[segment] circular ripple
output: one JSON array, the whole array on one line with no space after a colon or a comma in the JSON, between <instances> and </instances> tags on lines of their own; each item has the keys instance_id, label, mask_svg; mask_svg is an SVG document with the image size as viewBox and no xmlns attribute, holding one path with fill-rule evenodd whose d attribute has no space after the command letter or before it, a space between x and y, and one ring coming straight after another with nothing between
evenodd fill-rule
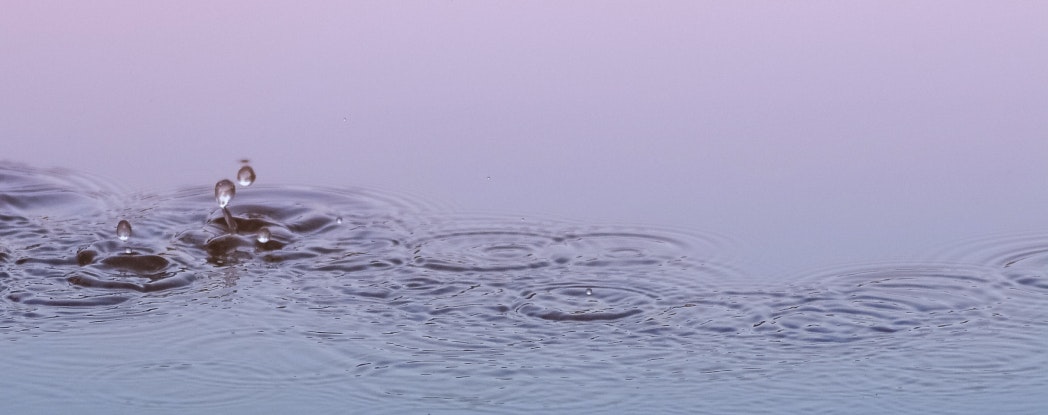
<instances>
[{"instance_id":1,"label":"circular ripple","mask_svg":"<svg viewBox=\"0 0 1048 415\"><path fill-rule=\"evenodd\" d=\"M968 240L945 249L935 256L958 262L980 264L1002 269L1007 278L1023 291L1048 296L1048 233L1028 233L1022 234L1001 235Z\"/></svg>"},{"instance_id":2,"label":"circular ripple","mask_svg":"<svg viewBox=\"0 0 1048 415\"><path fill-rule=\"evenodd\" d=\"M24 215L38 217L58 216L63 217L79 217L84 220L92 220L90 214L107 211L114 208L118 201L116 195L120 193L116 187L96 177L60 169L38 169L16 164L2 163L0 167L0 212L18 212Z\"/></svg>"},{"instance_id":3,"label":"circular ripple","mask_svg":"<svg viewBox=\"0 0 1048 415\"><path fill-rule=\"evenodd\" d=\"M564 266L607 267L620 268L634 266L646 267L679 265L688 266L720 258L725 251L726 239L712 235L689 235L652 228L640 228L620 226L586 227L545 220L518 220L506 218L482 218L451 217L424 227L419 237L410 242L414 254L411 265L438 271L463 272L502 272Z\"/></svg>"},{"instance_id":4,"label":"circular ripple","mask_svg":"<svg viewBox=\"0 0 1048 415\"><path fill-rule=\"evenodd\" d=\"M556 404L606 404L606 399L581 399L567 386L585 384L593 390L667 378L671 396L693 394L695 381L781 379L784 373L818 380L808 386L854 385L855 376L834 377L841 367L892 371L904 386L931 382L948 391L958 380L1003 381L1007 373L1036 376L1043 363L1045 312L1043 274L1039 241L1022 241L1000 260L995 253L979 265L893 264L818 272L790 286L737 281L733 267L723 264L724 238L653 228L585 225L545 220L433 215L422 203L369 191L257 186L241 189L230 205L234 231L206 187L138 197L128 204L110 204L105 197L61 186L50 201L40 186L18 187L28 198L0 202L0 272L0 329L21 345L18 362L61 356L36 383L40 395L51 396L73 368L93 400L152 408L220 408L262 400L277 393L322 401L379 402L414 398L452 400L464 408L516 407L547 391ZM114 240L115 222L126 217L136 230L127 244ZM264 226L273 236L263 244L255 236ZM38 339L59 344L41 354ZM13 183L37 180L22 173ZM68 206L51 210L41 200ZM367 382L345 382L349 377L367 377Z\"/></svg>"},{"instance_id":5,"label":"circular ripple","mask_svg":"<svg viewBox=\"0 0 1048 415\"><path fill-rule=\"evenodd\" d=\"M270 264L283 264L306 271L352 272L373 267L380 268L403 264L406 256L401 243L407 224L425 209L425 205L402 199L387 197L373 191L357 190L338 191L330 189L257 187L253 186L239 193L229 206L237 229L229 228L223 215L203 189L183 190L168 198L161 199L151 210L151 215L161 222L184 229L173 237L176 246L203 261L220 266L240 263L251 258ZM271 232L271 238L265 243L258 242L257 233L264 227Z\"/></svg>"},{"instance_id":6,"label":"circular ripple","mask_svg":"<svg viewBox=\"0 0 1048 415\"><path fill-rule=\"evenodd\" d=\"M490 229L461 229L444 233L440 233L415 241L413 265L439 271L461 272L466 271L491 272L524 270L550 266L551 259L541 255L549 246L559 242L556 236L543 234L537 231L505 229L498 230Z\"/></svg>"},{"instance_id":7,"label":"circular ripple","mask_svg":"<svg viewBox=\"0 0 1048 415\"><path fill-rule=\"evenodd\" d=\"M578 265L596 267L655 266L670 265L696 259L708 260L723 253L723 242L710 237L698 238L647 229L619 228L608 227L570 232L563 237L566 242L567 249L573 257L571 263Z\"/></svg>"},{"instance_id":8,"label":"circular ripple","mask_svg":"<svg viewBox=\"0 0 1048 415\"><path fill-rule=\"evenodd\" d=\"M551 321L605 321L622 319L644 313L644 309L649 309L655 306L659 299L657 295L639 290L620 287L606 286L597 287L569 284L564 284L542 288L536 291L528 291L522 294L524 301L514 309L518 313Z\"/></svg>"},{"instance_id":9,"label":"circular ripple","mask_svg":"<svg viewBox=\"0 0 1048 415\"><path fill-rule=\"evenodd\" d=\"M972 239L950 246L933 256L933 258L995 267L1006 268L1048 269L1048 233L1035 233L1000 235Z\"/></svg>"},{"instance_id":10,"label":"circular ripple","mask_svg":"<svg viewBox=\"0 0 1048 415\"><path fill-rule=\"evenodd\" d=\"M899 333L962 329L969 326L991 324L996 319L995 312L1008 297L1009 281L993 268L957 265L901 264L884 265L833 270L803 279L798 284L801 288L792 295L766 305L768 309L761 316L763 329L776 337L787 337L820 342L845 342Z\"/></svg>"},{"instance_id":11,"label":"circular ripple","mask_svg":"<svg viewBox=\"0 0 1048 415\"><path fill-rule=\"evenodd\" d=\"M97 315L91 308L115 307L150 293L191 287L199 279L220 280L220 284L203 284L203 288L224 289L243 277L262 277L276 267L307 278L326 279L346 273L381 272L405 264L409 255L403 244L405 228L431 206L410 199L366 189L341 190L290 186L280 187L253 186L240 192L230 205L235 231L230 229L222 212L217 209L209 188L185 189L165 195L141 195L114 203L112 192L101 186L91 186L92 180L65 173L49 172L20 167L0 166L0 205L4 208L0 218L0 263L11 263L0 284L0 293L13 306L4 310L33 316L50 307L61 313L78 312ZM113 229L118 219L128 219L136 231L127 242L117 242ZM263 227L271 232L271 238L263 244L256 236ZM233 274L225 271L230 266L243 268Z\"/></svg>"}]
</instances>

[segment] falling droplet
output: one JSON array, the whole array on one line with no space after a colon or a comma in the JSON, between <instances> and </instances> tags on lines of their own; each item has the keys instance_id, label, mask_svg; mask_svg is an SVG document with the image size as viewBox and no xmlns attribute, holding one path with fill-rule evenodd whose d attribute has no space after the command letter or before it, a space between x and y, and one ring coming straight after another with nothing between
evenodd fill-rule
<instances>
[{"instance_id":1,"label":"falling droplet","mask_svg":"<svg viewBox=\"0 0 1048 415\"><path fill-rule=\"evenodd\" d=\"M240 168L237 174L237 179L238 183L242 186L249 186L256 180L256 175L252 167L245 165Z\"/></svg>"},{"instance_id":2,"label":"falling droplet","mask_svg":"<svg viewBox=\"0 0 1048 415\"><path fill-rule=\"evenodd\" d=\"M220 207L225 208L235 195L235 185L229 179L223 179L216 184L215 189L215 197Z\"/></svg>"},{"instance_id":3,"label":"falling droplet","mask_svg":"<svg viewBox=\"0 0 1048 415\"><path fill-rule=\"evenodd\" d=\"M587 288L585 293L586 293L587 297L588 296L592 295L592 290L593 289Z\"/></svg>"},{"instance_id":4,"label":"falling droplet","mask_svg":"<svg viewBox=\"0 0 1048 415\"><path fill-rule=\"evenodd\" d=\"M127 241L129 238L132 232L130 223L126 220L121 220L118 224L116 230L118 238L122 241Z\"/></svg>"},{"instance_id":5,"label":"falling droplet","mask_svg":"<svg viewBox=\"0 0 1048 415\"><path fill-rule=\"evenodd\" d=\"M340 216L338 216L335 221L337 225L338 224L342 224L343 222L343 218Z\"/></svg>"},{"instance_id":6,"label":"falling droplet","mask_svg":"<svg viewBox=\"0 0 1048 415\"><path fill-rule=\"evenodd\" d=\"M258 231L257 238L258 242L263 244L267 243L270 239L271 237L271 233L269 229L265 227L263 227Z\"/></svg>"}]
</instances>

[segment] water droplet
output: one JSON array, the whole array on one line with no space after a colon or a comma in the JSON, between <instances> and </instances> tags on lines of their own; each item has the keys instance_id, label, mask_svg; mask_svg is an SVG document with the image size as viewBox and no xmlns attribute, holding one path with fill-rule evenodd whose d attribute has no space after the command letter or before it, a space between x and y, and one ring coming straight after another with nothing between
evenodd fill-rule
<instances>
[{"instance_id":1,"label":"water droplet","mask_svg":"<svg viewBox=\"0 0 1048 415\"><path fill-rule=\"evenodd\" d=\"M122 241L127 241L129 238L132 232L130 223L126 220L121 220L118 224L116 230L118 238Z\"/></svg>"},{"instance_id":2,"label":"water droplet","mask_svg":"<svg viewBox=\"0 0 1048 415\"><path fill-rule=\"evenodd\" d=\"M132 254L132 252L133 252L131 248L125 248L125 253L128 254Z\"/></svg>"},{"instance_id":3,"label":"water droplet","mask_svg":"<svg viewBox=\"0 0 1048 415\"><path fill-rule=\"evenodd\" d=\"M223 179L216 184L215 189L215 197L220 207L225 208L235 195L235 185L229 179Z\"/></svg>"},{"instance_id":4,"label":"water droplet","mask_svg":"<svg viewBox=\"0 0 1048 415\"><path fill-rule=\"evenodd\" d=\"M270 240L271 236L271 233L269 229L265 227L263 227L258 231L257 235L257 239L259 243L266 243Z\"/></svg>"},{"instance_id":5,"label":"water droplet","mask_svg":"<svg viewBox=\"0 0 1048 415\"><path fill-rule=\"evenodd\" d=\"M592 290L593 289L587 288L585 293L586 293L587 297L588 296L592 295Z\"/></svg>"},{"instance_id":6,"label":"water droplet","mask_svg":"<svg viewBox=\"0 0 1048 415\"><path fill-rule=\"evenodd\" d=\"M342 224L343 222L343 218L340 216L339 215L336 219L336 224Z\"/></svg>"},{"instance_id":7,"label":"water droplet","mask_svg":"<svg viewBox=\"0 0 1048 415\"><path fill-rule=\"evenodd\" d=\"M237 179L238 183L242 186L249 186L256 180L256 175L252 167L245 165L240 168L237 174Z\"/></svg>"}]
</instances>

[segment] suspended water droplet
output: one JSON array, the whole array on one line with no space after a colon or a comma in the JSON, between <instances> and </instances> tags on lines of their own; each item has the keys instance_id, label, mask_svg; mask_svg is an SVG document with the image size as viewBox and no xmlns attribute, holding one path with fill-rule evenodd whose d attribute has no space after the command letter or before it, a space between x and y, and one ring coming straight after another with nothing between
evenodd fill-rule
<instances>
[{"instance_id":1,"label":"suspended water droplet","mask_svg":"<svg viewBox=\"0 0 1048 415\"><path fill-rule=\"evenodd\" d=\"M257 235L257 239L259 243L266 243L270 240L271 236L271 233L269 229L265 227L263 227L258 231Z\"/></svg>"},{"instance_id":2,"label":"suspended water droplet","mask_svg":"<svg viewBox=\"0 0 1048 415\"><path fill-rule=\"evenodd\" d=\"M343 222L343 218L340 216L338 216L335 221L337 225L338 224L342 224Z\"/></svg>"},{"instance_id":3,"label":"suspended water droplet","mask_svg":"<svg viewBox=\"0 0 1048 415\"><path fill-rule=\"evenodd\" d=\"M587 288L585 293L586 293L587 297L588 296L592 295L592 290L593 289Z\"/></svg>"},{"instance_id":4,"label":"suspended water droplet","mask_svg":"<svg viewBox=\"0 0 1048 415\"><path fill-rule=\"evenodd\" d=\"M118 238L122 241L127 241L131 234L131 227L130 223L126 220L121 220L118 224L116 230Z\"/></svg>"},{"instance_id":5,"label":"suspended water droplet","mask_svg":"<svg viewBox=\"0 0 1048 415\"><path fill-rule=\"evenodd\" d=\"M256 175L252 167L248 165L243 165L238 171L237 175L237 179L238 183L242 186L249 186L255 181Z\"/></svg>"},{"instance_id":6,"label":"suspended water droplet","mask_svg":"<svg viewBox=\"0 0 1048 415\"><path fill-rule=\"evenodd\" d=\"M229 179L223 179L216 184L215 189L215 197L220 207L225 208L235 195L235 185Z\"/></svg>"}]
</instances>

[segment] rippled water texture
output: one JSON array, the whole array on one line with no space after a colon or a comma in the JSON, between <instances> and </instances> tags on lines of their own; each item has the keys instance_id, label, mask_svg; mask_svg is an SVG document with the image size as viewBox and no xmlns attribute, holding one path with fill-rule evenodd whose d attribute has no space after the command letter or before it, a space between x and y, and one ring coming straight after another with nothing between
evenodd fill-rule
<instances>
[{"instance_id":1,"label":"rippled water texture","mask_svg":"<svg viewBox=\"0 0 1048 415\"><path fill-rule=\"evenodd\" d=\"M237 188L225 215L208 185L151 195L130 195L105 182L74 173L0 164L0 330L2 334L0 396L12 409L67 408L112 412L164 411L361 410L372 413L456 412L685 412L942 413L1034 410L1046 406L1048 326L1048 235L1026 235L978 241L950 249L927 263L879 264L826 270L788 279L742 275L725 237L646 227L608 226L513 216L467 215L402 196L372 190L253 185ZM126 242L117 237L116 225L126 219L133 230Z\"/></svg>"}]
</instances>

